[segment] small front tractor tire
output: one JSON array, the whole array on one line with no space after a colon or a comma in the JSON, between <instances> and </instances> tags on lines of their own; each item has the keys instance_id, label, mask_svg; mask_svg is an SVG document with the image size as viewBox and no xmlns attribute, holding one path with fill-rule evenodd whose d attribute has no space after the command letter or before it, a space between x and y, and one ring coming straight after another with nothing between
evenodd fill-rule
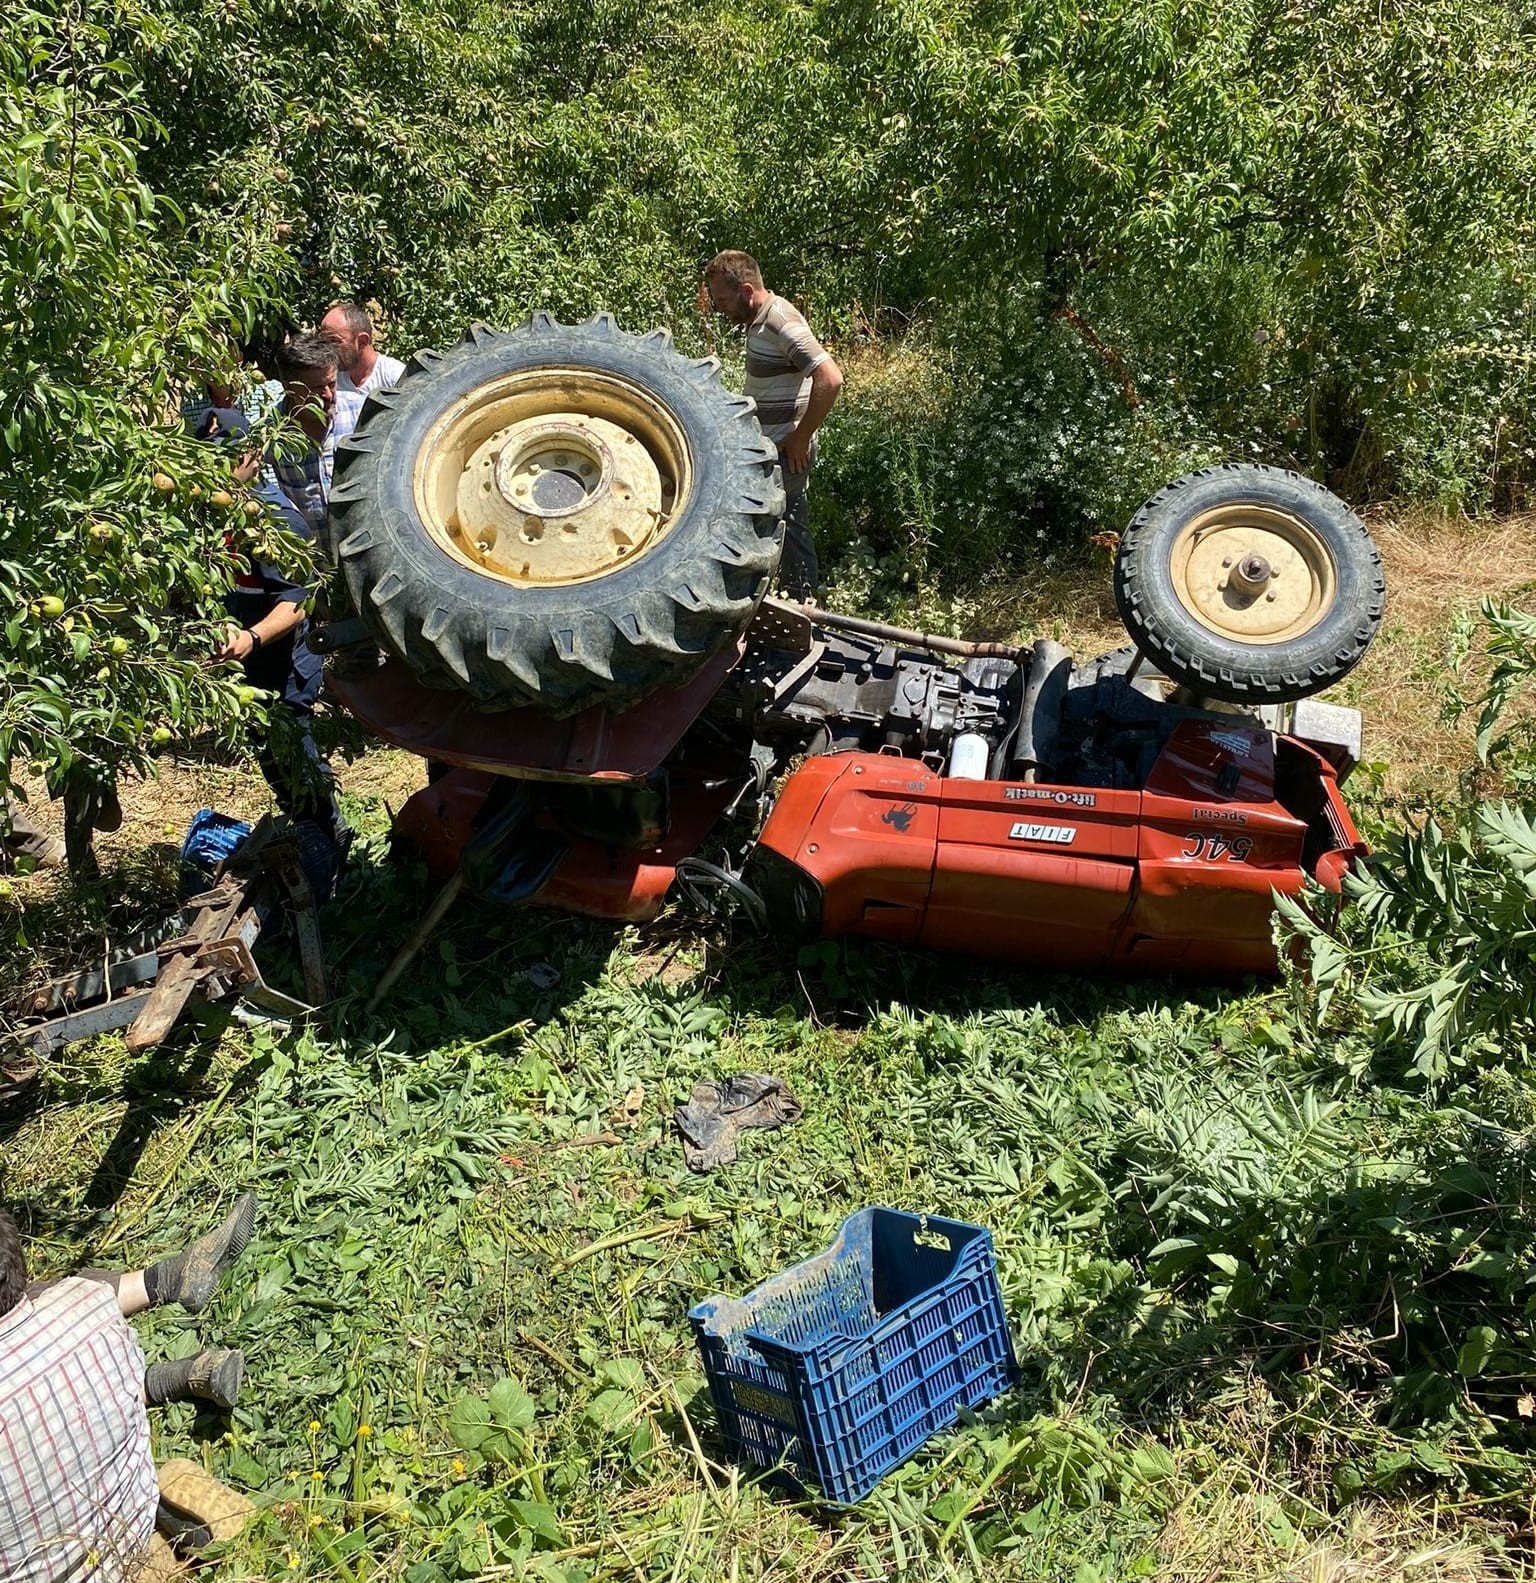
<instances>
[{"instance_id":1,"label":"small front tractor tire","mask_svg":"<svg viewBox=\"0 0 1536 1583\"><path fill-rule=\"evenodd\" d=\"M1385 585L1380 555L1363 524L1344 502L1308 477L1268 466L1228 464L1191 473L1160 490L1139 510L1118 546L1114 585L1120 615L1134 643L1162 673L1207 697L1235 703L1257 704L1298 700L1336 684L1362 660L1384 617Z\"/></svg>"}]
</instances>

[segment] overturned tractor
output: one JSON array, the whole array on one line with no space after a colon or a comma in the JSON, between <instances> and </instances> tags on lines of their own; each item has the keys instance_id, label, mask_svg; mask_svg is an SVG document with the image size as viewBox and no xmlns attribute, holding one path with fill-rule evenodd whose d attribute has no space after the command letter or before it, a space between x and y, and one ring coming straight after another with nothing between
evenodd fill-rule
<instances>
[{"instance_id":1,"label":"overturned tractor","mask_svg":"<svg viewBox=\"0 0 1536 1583\"><path fill-rule=\"evenodd\" d=\"M1158 492L1127 527L1117 555L1114 590L1131 646L1082 664L1048 639L1024 646L935 637L767 598L783 532L776 454L758 431L751 403L724 391L714 362L681 356L663 332L631 337L604 316L574 328L537 314L515 332L471 331L451 353L418 355L399 389L374 396L338 461L328 553L336 569L331 622L319 630L332 694L376 735L431 760L434 776L396 821L446 887L435 915L461 890L629 921L653 917L675 886L698 903L733 906L761 929L848 935L1060 966L1225 975L1273 969L1272 892L1295 893L1310 879L1334 887L1363 846L1338 789L1359 754L1359 714L1313 700L1360 661L1382 620L1384 586L1379 555L1353 512L1310 479L1270 468L1231 464L1191 474Z\"/></svg>"}]
</instances>

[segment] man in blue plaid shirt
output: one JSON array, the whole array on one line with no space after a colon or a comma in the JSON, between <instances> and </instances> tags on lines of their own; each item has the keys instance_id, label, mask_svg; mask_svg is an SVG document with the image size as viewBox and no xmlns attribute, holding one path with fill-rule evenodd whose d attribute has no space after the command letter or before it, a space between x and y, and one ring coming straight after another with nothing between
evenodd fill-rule
<instances>
[{"instance_id":1,"label":"man in blue plaid shirt","mask_svg":"<svg viewBox=\"0 0 1536 1583\"><path fill-rule=\"evenodd\" d=\"M366 397L359 391L337 389L337 346L314 334L301 334L284 345L278 355L278 370L285 390L279 416L296 419L306 445L296 452L290 439L275 446L268 457L276 483L304 520L308 535L325 551L328 508L336 445L354 431Z\"/></svg>"}]
</instances>

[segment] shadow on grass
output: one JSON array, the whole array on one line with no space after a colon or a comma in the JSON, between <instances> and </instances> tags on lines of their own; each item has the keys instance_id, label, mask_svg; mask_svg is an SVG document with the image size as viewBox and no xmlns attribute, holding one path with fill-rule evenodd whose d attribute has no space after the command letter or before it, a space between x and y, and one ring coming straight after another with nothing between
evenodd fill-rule
<instances>
[{"instance_id":1,"label":"shadow on grass","mask_svg":"<svg viewBox=\"0 0 1536 1583\"><path fill-rule=\"evenodd\" d=\"M22 889L0 901L0 939L6 946L0 957L0 1005L11 1002L43 980L98 963L106 952L131 948L149 938L159 938L182 904L179 852L174 845L155 843L106 869L98 879L78 883L64 872L31 879Z\"/></svg>"},{"instance_id":2,"label":"shadow on grass","mask_svg":"<svg viewBox=\"0 0 1536 1583\"><path fill-rule=\"evenodd\" d=\"M228 1020L211 1007L200 1019L177 1029L166 1043L137 1061L46 1067L37 1086L38 1099L25 1113L0 1116L0 1136L10 1137L45 1105L90 1108L126 1104L111 1136L103 1145L94 1171L70 1212L36 1197L12 1198L4 1166L0 1163L0 1197L30 1238L49 1237L77 1245L85 1259L115 1206L132 1185L144 1156L159 1135L207 1105L214 1092L208 1079ZM234 1076L226 1096L234 1102L258 1081L259 1066L251 1062Z\"/></svg>"},{"instance_id":3,"label":"shadow on grass","mask_svg":"<svg viewBox=\"0 0 1536 1583\"><path fill-rule=\"evenodd\" d=\"M188 1047L181 1041L170 1042L156 1049L144 1064L130 1068L124 1087L129 1100L116 1132L105 1147L82 1201L87 1209L100 1211L114 1205L131 1183L140 1160L155 1134L203 1101L202 1086L210 1071L217 1044L217 1038L201 1037Z\"/></svg>"},{"instance_id":4,"label":"shadow on grass","mask_svg":"<svg viewBox=\"0 0 1536 1583\"><path fill-rule=\"evenodd\" d=\"M460 897L375 1012L366 1007L391 959L430 906L440 888L419 863L391 859L382 835L360 839L337 898L320 917L334 995L331 1023L336 1030L375 1038L393 1026L423 1037L485 1038L523 1018L543 1023L601 979L628 934L628 925L530 906L507 906L468 895ZM662 975L678 957L688 963L687 982L736 1015L773 1019L786 1012L833 1025L857 1026L895 1001L919 1014L965 1016L1000 1010L1042 1008L1062 1024L1080 1024L1112 1012L1133 1015L1165 1008L1173 1001L1214 1009L1252 992L1253 983L1210 986L1161 980L1114 980L952 956L855 939L800 944L785 936L757 936L739 922L710 920L673 908L640 929L632 948L649 976ZM291 954L268 974L280 986L302 995Z\"/></svg>"},{"instance_id":5,"label":"shadow on grass","mask_svg":"<svg viewBox=\"0 0 1536 1583\"><path fill-rule=\"evenodd\" d=\"M466 894L456 902L376 1009L367 1006L389 964L431 905L440 888L418 861L390 857L385 836L375 834L358 840L334 901L321 912L320 922L334 998L328 1021L337 1032L381 1038L393 1027L423 1038L487 1038L523 1019L544 1022L601 978L620 926L536 907L507 907ZM298 969L291 950L284 965L274 965L275 980L286 988Z\"/></svg>"},{"instance_id":6,"label":"shadow on grass","mask_svg":"<svg viewBox=\"0 0 1536 1583\"><path fill-rule=\"evenodd\" d=\"M912 1012L963 1018L992 1011L1043 1009L1065 1023L1085 1023L1109 1013L1138 1014L1167 1007L1171 1000L1213 1009L1253 992L1253 983L1205 985L1167 979L1119 979L1073 971L1049 970L852 938L799 944L787 939L751 935L745 928L699 924L695 926L703 943L707 973L736 1011L770 1016L788 1002L824 1022L861 1026L871 1013L898 1002Z\"/></svg>"}]
</instances>

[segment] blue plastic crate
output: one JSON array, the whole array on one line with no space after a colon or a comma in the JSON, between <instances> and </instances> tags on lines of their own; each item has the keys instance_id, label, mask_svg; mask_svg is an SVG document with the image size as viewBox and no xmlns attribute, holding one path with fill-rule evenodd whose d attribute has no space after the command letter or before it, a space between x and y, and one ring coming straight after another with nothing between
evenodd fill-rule
<instances>
[{"instance_id":1,"label":"blue plastic crate","mask_svg":"<svg viewBox=\"0 0 1536 1583\"><path fill-rule=\"evenodd\" d=\"M855 1502L965 1408L978 1408L1018 1381L1018 1369L1005 1318L989 1232L969 1224L872 1207L848 1216L831 1248L775 1277L740 1299L714 1296L690 1310L721 1432L739 1454L759 1467L786 1473L833 1502Z\"/></svg>"},{"instance_id":2,"label":"blue plastic crate","mask_svg":"<svg viewBox=\"0 0 1536 1583\"><path fill-rule=\"evenodd\" d=\"M188 827L180 852L181 861L202 880L211 877L218 865L232 855L251 832L250 824L205 807L195 814Z\"/></svg>"}]
</instances>

